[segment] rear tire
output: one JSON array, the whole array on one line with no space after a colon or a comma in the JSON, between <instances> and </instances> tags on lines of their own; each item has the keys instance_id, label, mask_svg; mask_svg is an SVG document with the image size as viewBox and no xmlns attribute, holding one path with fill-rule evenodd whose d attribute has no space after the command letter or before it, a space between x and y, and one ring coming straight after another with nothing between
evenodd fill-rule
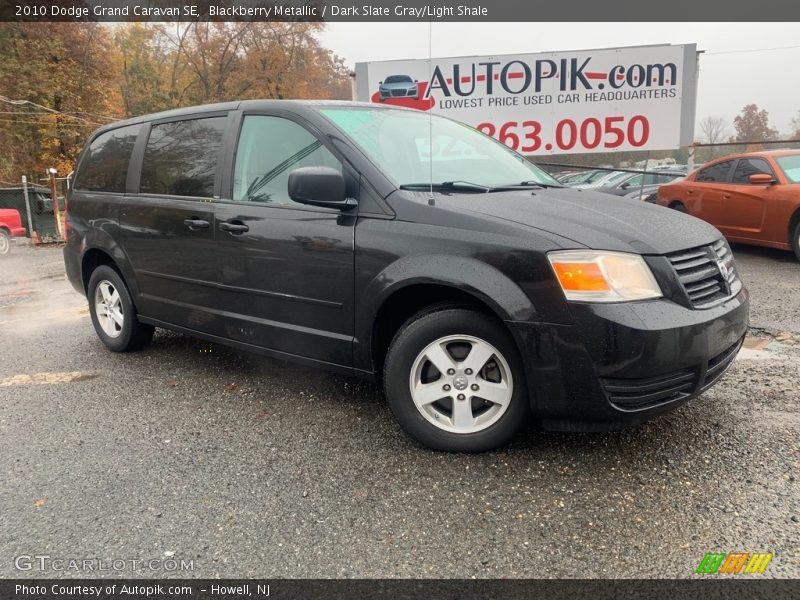
<instances>
[{"instance_id":1,"label":"rear tire","mask_svg":"<svg viewBox=\"0 0 800 600\"><path fill-rule=\"evenodd\" d=\"M10 236L4 229L0 229L0 255L5 255L10 252L11 240Z\"/></svg>"},{"instance_id":2,"label":"rear tire","mask_svg":"<svg viewBox=\"0 0 800 600\"><path fill-rule=\"evenodd\" d=\"M797 259L800 261L800 220L795 224L792 236L791 244Z\"/></svg>"},{"instance_id":3,"label":"rear tire","mask_svg":"<svg viewBox=\"0 0 800 600\"><path fill-rule=\"evenodd\" d=\"M139 322L134 304L125 283L117 271L107 265L102 265L93 270L87 289L91 319L98 336L108 349L115 352L126 352L140 349L152 339L155 327Z\"/></svg>"},{"instance_id":4,"label":"rear tire","mask_svg":"<svg viewBox=\"0 0 800 600\"><path fill-rule=\"evenodd\" d=\"M688 211L686 207L683 203L679 202L675 202L670 205L670 208L679 212L686 214L688 214Z\"/></svg>"},{"instance_id":5,"label":"rear tire","mask_svg":"<svg viewBox=\"0 0 800 600\"><path fill-rule=\"evenodd\" d=\"M432 449L453 452L482 452L507 444L529 420L529 408L525 376L517 348L502 323L484 314L471 310L453 307L419 313L407 321L392 341L384 365L384 390L390 409L404 430L413 438Z\"/></svg>"}]
</instances>

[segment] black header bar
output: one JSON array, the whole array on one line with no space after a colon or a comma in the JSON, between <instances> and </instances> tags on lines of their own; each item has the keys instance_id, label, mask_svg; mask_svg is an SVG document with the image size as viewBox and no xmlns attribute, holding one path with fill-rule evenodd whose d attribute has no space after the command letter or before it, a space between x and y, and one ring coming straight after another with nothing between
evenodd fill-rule
<instances>
[{"instance_id":1,"label":"black header bar","mask_svg":"<svg viewBox=\"0 0 800 600\"><path fill-rule=\"evenodd\" d=\"M470 0L425 2L420 0L116 0L0 0L0 21L52 22L193 21L199 20L230 21L422 22L529 22L533 24L551 22L772 22L778 14L781 22L800 21L800 3L783 0L761 0L757 2L730 2L726 0L671 0L667 3L651 2L640 0Z\"/></svg>"}]
</instances>

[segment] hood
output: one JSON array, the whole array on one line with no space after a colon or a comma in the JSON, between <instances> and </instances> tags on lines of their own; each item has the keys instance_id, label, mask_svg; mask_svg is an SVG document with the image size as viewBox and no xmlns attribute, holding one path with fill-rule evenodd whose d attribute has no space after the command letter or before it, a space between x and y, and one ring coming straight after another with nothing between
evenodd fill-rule
<instances>
[{"instance_id":1,"label":"hood","mask_svg":"<svg viewBox=\"0 0 800 600\"><path fill-rule=\"evenodd\" d=\"M464 212L472 212L494 217L558 235L576 242L576 247L644 254L663 254L711 243L723 236L716 228L694 217L657 205L589 191L584 192L569 188L552 188L490 193L437 195L437 206Z\"/></svg>"}]
</instances>

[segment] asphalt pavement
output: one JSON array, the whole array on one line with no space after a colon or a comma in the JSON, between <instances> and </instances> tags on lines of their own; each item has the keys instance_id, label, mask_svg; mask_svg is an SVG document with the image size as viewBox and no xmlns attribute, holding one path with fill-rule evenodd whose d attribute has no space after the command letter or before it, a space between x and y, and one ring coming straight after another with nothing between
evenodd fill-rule
<instances>
[{"instance_id":1,"label":"asphalt pavement","mask_svg":"<svg viewBox=\"0 0 800 600\"><path fill-rule=\"evenodd\" d=\"M410 441L393 421L378 389L369 383L291 365L159 330L150 348L130 355L107 352L92 330L85 301L65 280L60 248L15 246L0 266L0 577L84 576L185 577L639 577L690 578L706 552L770 552L775 555L762 577L800 577L800 265L789 253L735 246L738 265L752 294L752 338L723 380L700 398L644 426L610 434L555 434L529 429L505 449L480 455L434 453Z\"/></svg>"}]
</instances>

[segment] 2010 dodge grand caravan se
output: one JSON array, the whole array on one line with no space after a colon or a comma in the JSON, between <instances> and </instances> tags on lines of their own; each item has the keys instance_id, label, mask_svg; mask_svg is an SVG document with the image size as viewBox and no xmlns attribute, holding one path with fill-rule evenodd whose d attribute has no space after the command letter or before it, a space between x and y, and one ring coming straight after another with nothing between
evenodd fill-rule
<instances>
[{"instance_id":1,"label":"2010 dodge grand caravan se","mask_svg":"<svg viewBox=\"0 0 800 600\"><path fill-rule=\"evenodd\" d=\"M747 329L749 301L727 244L714 226L659 206L569 189L498 142L462 124L415 111L357 103L248 101L184 109L114 123L95 132L79 159L68 205L65 268L74 287L87 296L97 336L114 352L141 348L159 326L244 349L381 380L392 412L407 432L430 448L477 452L506 443L532 414L548 429L597 430L641 422L696 397L719 379L736 355Z\"/></svg>"}]
</instances>

